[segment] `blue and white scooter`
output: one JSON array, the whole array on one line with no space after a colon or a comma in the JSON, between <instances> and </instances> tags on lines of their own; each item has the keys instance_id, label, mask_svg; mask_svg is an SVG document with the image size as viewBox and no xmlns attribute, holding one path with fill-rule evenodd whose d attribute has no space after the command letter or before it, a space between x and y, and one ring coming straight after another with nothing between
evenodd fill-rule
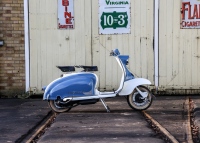
<instances>
[{"instance_id":1,"label":"blue and white scooter","mask_svg":"<svg viewBox=\"0 0 200 143\"><path fill-rule=\"evenodd\" d=\"M142 85L149 85L152 83L148 80L143 78L135 78L133 74L130 72L126 66L128 63L129 55L120 55L119 49L115 49L110 52L110 56L115 57L122 71L122 76L119 88L115 91L109 92L101 92L96 89L98 89L97 84L98 86L98 79L97 75L87 71L96 71L98 67L94 66L79 66L85 70L82 72L65 74L61 77L53 81L46 87L42 90L45 90L43 97L43 100L47 100L52 110L56 112L65 112L78 105L82 105L93 104L99 101L101 101L104 106L108 112L110 112L109 108L106 104L104 100L105 98L109 98L119 96L127 96L127 101L130 107L136 110L144 110L148 108L151 104L153 99L152 94L147 87ZM75 71L75 66L67 66L63 67L59 67L63 71Z\"/></svg>"}]
</instances>

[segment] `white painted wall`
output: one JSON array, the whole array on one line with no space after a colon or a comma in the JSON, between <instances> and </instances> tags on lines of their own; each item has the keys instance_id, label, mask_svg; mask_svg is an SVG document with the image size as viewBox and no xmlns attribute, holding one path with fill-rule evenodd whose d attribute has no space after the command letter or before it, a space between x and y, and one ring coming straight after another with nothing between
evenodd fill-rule
<instances>
[{"instance_id":1,"label":"white painted wall","mask_svg":"<svg viewBox=\"0 0 200 143\"><path fill-rule=\"evenodd\" d=\"M181 2L177 0L160 0L159 23L159 85L160 89L178 89L180 94L189 93L199 93L200 85L200 75L199 77L200 69L200 30L198 29L181 29L180 26L181 13L180 10L181 6Z\"/></svg>"},{"instance_id":2,"label":"white painted wall","mask_svg":"<svg viewBox=\"0 0 200 143\"><path fill-rule=\"evenodd\" d=\"M98 0L74 0L75 25L75 29L69 30L61 30L57 29L57 1L53 0L29 0L30 47L30 87L36 87L39 91L42 86L46 85L54 79L60 76L61 72L55 67L58 65L62 66L67 65L97 65L100 71L95 72L99 77L99 83L101 90L110 90L118 87L121 77L121 72L114 58L110 57L109 53L111 49L118 48L122 54L126 54L130 55L129 66L130 70L138 77L148 78L154 85L154 53L153 49L154 5L154 0L131 0L131 34L107 35L98 35Z\"/></svg>"}]
</instances>

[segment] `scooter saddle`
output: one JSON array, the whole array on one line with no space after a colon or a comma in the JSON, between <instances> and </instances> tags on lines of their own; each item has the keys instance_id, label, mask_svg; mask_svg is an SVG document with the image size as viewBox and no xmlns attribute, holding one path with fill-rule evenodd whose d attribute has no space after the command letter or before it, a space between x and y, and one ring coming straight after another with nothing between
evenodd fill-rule
<instances>
[{"instance_id":1,"label":"scooter saddle","mask_svg":"<svg viewBox=\"0 0 200 143\"><path fill-rule=\"evenodd\" d=\"M73 66L57 66L57 68L58 68L63 72L70 72L75 71L75 67Z\"/></svg>"},{"instance_id":2,"label":"scooter saddle","mask_svg":"<svg viewBox=\"0 0 200 143\"><path fill-rule=\"evenodd\" d=\"M81 67L85 70L83 71L98 71L98 67L96 66L83 66Z\"/></svg>"},{"instance_id":3,"label":"scooter saddle","mask_svg":"<svg viewBox=\"0 0 200 143\"><path fill-rule=\"evenodd\" d=\"M83 69L84 72L89 71L98 71L98 67L96 66L85 66L79 65L81 66L74 66L77 68L83 68L84 70Z\"/></svg>"}]
</instances>

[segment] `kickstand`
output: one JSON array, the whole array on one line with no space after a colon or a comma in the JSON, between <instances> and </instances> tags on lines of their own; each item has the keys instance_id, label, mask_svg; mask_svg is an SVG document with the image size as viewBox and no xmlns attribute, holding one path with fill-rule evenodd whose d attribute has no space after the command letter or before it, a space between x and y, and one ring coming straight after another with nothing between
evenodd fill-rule
<instances>
[{"instance_id":1,"label":"kickstand","mask_svg":"<svg viewBox=\"0 0 200 143\"><path fill-rule=\"evenodd\" d=\"M108 113L109 111L110 113L110 109L109 108L103 99L100 98L100 100L106 109Z\"/></svg>"}]
</instances>

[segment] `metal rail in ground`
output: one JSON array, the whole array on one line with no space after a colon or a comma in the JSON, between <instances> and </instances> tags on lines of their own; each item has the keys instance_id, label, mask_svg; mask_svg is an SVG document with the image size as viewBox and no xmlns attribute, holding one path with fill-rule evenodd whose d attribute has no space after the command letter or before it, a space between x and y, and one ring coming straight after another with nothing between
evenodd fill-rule
<instances>
[{"instance_id":1,"label":"metal rail in ground","mask_svg":"<svg viewBox=\"0 0 200 143\"><path fill-rule=\"evenodd\" d=\"M31 130L28 134L24 135L23 139L20 140L20 143L35 143L38 138L44 134L44 130L49 126L50 126L56 117L57 115L57 113L55 113L51 111L50 111L46 117L35 127L33 127L35 128Z\"/></svg>"},{"instance_id":2,"label":"metal rail in ground","mask_svg":"<svg viewBox=\"0 0 200 143\"><path fill-rule=\"evenodd\" d=\"M166 136L171 142L175 143L179 143L174 136L169 133L163 126L158 123L160 122L158 122L154 119L148 114L144 111L142 111L142 112L146 118L149 118L147 119L151 120L152 124L158 128L162 134Z\"/></svg>"},{"instance_id":3,"label":"metal rail in ground","mask_svg":"<svg viewBox=\"0 0 200 143\"><path fill-rule=\"evenodd\" d=\"M187 97L185 102L184 105L185 112L187 113L187 117L185 122L187 138L186 137L187 143L193 143L192 129L191 126L191 111L194 110L190 108L192 108L191 103L191 101L189 97ZM152 118L149 114L144 111L142 111L143 115L149 120L150 120L153 125L157 127L161 134L162 134L166 137L168 138L166 139L173 143L179 143L179 142L170 132L169 133L167 129L162 126L159 122Z\"/></svg>"}]
</instances>

